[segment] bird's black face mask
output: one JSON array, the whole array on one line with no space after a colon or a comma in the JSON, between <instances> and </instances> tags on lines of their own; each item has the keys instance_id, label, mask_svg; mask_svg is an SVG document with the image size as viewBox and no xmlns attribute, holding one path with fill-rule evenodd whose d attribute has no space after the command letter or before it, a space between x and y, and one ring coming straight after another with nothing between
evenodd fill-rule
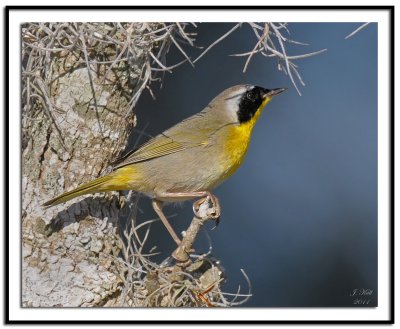
<instances>
[{"instance_id":1,"label":"bird's black face mask","mask_svg":"<svg viewBox=\"0 0 400 329\"><path fill-rule=\"evenodd\" d=\"M266 96L270 91L269 89L265 89L261 87L255 86L244 93L240 100L238 114L237 112L239 122L242 123L249 121L255 114L260 107Z\"/></svg>"}]
</instances>

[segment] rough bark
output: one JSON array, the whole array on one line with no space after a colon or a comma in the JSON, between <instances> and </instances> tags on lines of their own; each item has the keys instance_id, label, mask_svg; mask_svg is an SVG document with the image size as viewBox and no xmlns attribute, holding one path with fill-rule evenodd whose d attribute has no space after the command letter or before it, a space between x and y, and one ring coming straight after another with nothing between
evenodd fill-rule
<instances>
[{"instance_id":1,"label":"rough bark","mask_svg":"<svg viewBox=\"0 0 400 329\"><path fill-rule=\"evenodd\" d=\"M112 66L96 64L97 50L107 55L108 62L115 60L123 51L127 36L114 34L114 38L121 41L121 45L98 48L99 43L90 44L89 35L76 24L72 24L72 46L61 51L49 51L40 39L41 35L49 36L45 28L52 28L40 23L41 32L33 28L33 24L22 28L23 40L31 43L23 42L22 152L22 305L29 307L122 305L123 301L119 300L123 284L124 273L117 258L121 249L121 240L117 231L123 198L115 192L104 195L82 197L46 210L41 205L49 199L103 174L112 160L124 149L128 134L136 123L132 108L146 83L142 75L142 69L146 64L148 52L155 46L150 41L138 47L132 41L128 46L135 51L134 57L129 64L121 61ZM142 24L131 24L127 31L135 35L137 45L142 40L143 28Z\"/></svg>"}]
</instances>

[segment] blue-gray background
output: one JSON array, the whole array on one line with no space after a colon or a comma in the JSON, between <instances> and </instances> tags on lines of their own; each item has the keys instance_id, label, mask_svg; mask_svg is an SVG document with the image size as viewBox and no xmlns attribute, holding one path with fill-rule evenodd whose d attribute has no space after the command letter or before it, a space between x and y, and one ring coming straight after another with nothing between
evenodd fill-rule
<instances>
[{"instance_id":1,"label":"blue-gray background","mask_svg":"<svg viewBox=\"0 0 400 329\"><path fill-rule=\"evenodd\" d=\"M245 25L212 50L192 67L186 63L165 76L162 89L153 83L156 101L144 92L137 106L138 128L153 136L185 118L199 111L222 90L236 84L249 83L269 88L288 87L288 91L273 100L267 107L255 128L249 150L243 165L231 178L214 191L222 203L223 210L220 226L211 232L212 224L206 227L212 240L213 255L220 260L227 273L226 291L235 292L239 284L246 293L246 283L239 269L243 268L251 280L253 297L244 306L354 306L356 297L350 296L354 289L373 289L368 306L376 306L377 302L377 24L371 24L347 41L343 38L361 24L344 23L289 23L292 39L309 43L311 46L291 46L287 52L295 55L327 48L325 53L296 62L307 86L301 88L303 96L297 94L288 77L278 70L276 60L257 55L253 57L246 73L242 73L246 57L228 57L228 54L250 51L256 43L255 35ZM196 44L206 47L234 25L233 24L199 24ZM153 225L149 247L155 244L162 253L157 259L164 259L174 248L174 243L160 222ZM171 221L178 232L186 229L192 217L191 203L187 202L182 207L166 206L166 215L177 214ZM140 204L143 213L139 215L139 221L156 217L147 198L143 198ZM171 65L183 59L177 50L172 50L167 57L167 64ZM197 245L199 251L207 251L207 243L204 234ZM201 52L186 48L193 59ZM131 135L131 147L139 135L137 131Z\"/></svg>"}]
</instances>

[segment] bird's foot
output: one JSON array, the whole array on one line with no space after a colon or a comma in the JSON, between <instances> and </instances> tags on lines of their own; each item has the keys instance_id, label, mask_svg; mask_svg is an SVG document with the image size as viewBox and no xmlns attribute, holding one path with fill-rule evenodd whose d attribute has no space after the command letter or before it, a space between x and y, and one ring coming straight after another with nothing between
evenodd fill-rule
<instances>
[{"instance_id":1,"label":"bird's foot","mask_svg":"<svg viewBox=\"0 0 400 329\"><path fill-rule=\"evenodd\" d=\"M197 201L193 203L193 211L196 217L202 219L212 219L216 221L216 225L218 225L220 216L221 214L221 209L220 204L218 198L214 195L210 193L208 193L206 197L204 197Z\"/></svg>"}]
</instances>

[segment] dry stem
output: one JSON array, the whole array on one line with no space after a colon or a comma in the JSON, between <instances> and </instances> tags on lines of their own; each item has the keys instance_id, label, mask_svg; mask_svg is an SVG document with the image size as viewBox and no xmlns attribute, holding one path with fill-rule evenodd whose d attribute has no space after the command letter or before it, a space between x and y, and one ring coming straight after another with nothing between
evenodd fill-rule
<instances>
[{"instance_id":1,"label":"dry stem","mask_svg":"<svg viewBox=\"0 0 400 329\"><path fill-rule=\"evenodd\" d=\"M191 250L199 232L203 225L209 220L218 220L220 216L220 210L218 200L215 204L211 198L212 197L207 197L195 203L194 208L195 214L189 227L186 231L181 243L172 255L177 261L177 265L181 267L185 265L188 261ZM213 196L214 200L217 200L215 196Z\"/></svg>"},{"instance_id":2,"label":"dry stem","mask_svg":"<svg viewBox=\"0 0 400 329\"><path fill-rule=\"evenodd\" d=\"M160 264L156 264L150 260L153 255L154 247L145 253L145 244L150 233L150 224L159 219L153 219L137 225L136 220L136 213L138 196L132 195L127 197L134 199L126 203L130 210L129 220L123 232L125 238L123 242L123 259L118 260L122 266L125 279L125 285L120 305L147 307L211 307L215 306L222 307L236 306L245 303L251 296L251 284L246 274L241 270L249 288L249 292L242 295L240 285L237 292L232 293L222 292L221 287L224 280L224 272L219 262L210 255L211 247L208 252L198 255L191 254L193 245L204 223L210 220L216 220L219 216L219 205L214 196L205 198L195 203L194 208L196 215L186 231L181 244L174 252L173 257L169 257Z\"/></svg>"}]
</instances>

